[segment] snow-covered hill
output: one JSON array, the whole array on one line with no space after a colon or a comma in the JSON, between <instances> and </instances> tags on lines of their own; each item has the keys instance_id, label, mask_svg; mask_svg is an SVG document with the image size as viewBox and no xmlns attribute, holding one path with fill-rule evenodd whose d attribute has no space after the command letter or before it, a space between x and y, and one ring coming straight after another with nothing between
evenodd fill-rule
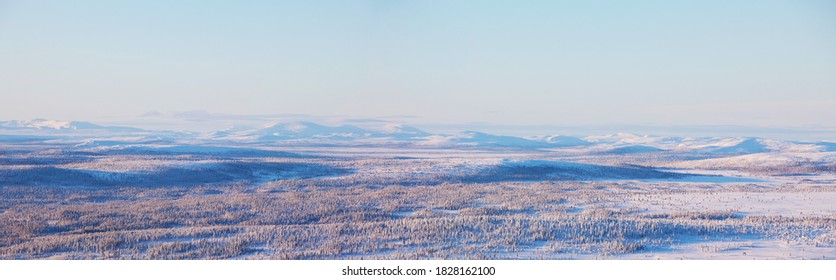
<instances>
[{"instance_id":1,"label":"snow-covered hill","mask_svg":"<svg viewBox=\"0 0 836 280\"><path fill-rule=\"evenodd\" d=\"M551 146L558 147L566 147L583 146L592 145L592 143L577 137L570 136L564 135L549 135L551 136L538 137L534 137L530 139L540 141L551 144Z\"/></svg>"},{"instance_id":2,"label":"snow-covered hill","mask_svg":"<svg viewBox=\"0 0 836 280\"><path fill-rule=\"evenodd\" d=\"M322 125L311 122L279 122L266 127L242 133L244 135L252 137L261 140L284 140L310 138L317 139L354 139L366 136L370 133L358 127L349 125L331 126Z\"/></svg>"},{"instance_id":3,"label":"snow-covered hill","mask_svg":"<svg viewBox=\"0 0 836 280\"><path fill-rule=\"evenodd\" d=\"M402 124L387 124L374 130L371 134L376 137L385 137L400 140L414 140L417 138L430 136L431 134L417 128L410 126Z\"/></svg>"},{"instance_id":4,"label":"snow-covered hill","mask_svg":"<svg viewBox=\"0 0 836 280\"><path fill-rule=\"evenodd\" d=\"M625 146L609 149L600 153L602 154L623 155L628 154L649 153L660 152L665 150L654 147L642 145L631 145L629 146Z\"/></svg>"},{"instance_id":5,"label":"snow-covered hill","mask_svg":"<svg viewBox=\"0 0 836 280\"><path fill-rule=\"evenodd\" d=\"M53 131L93 130L98 130L119 131L123 132L128 131L142 131L141 129L118 126L103 126L88 122L74 121L63 121L40 119L35 119L33 120L20 120L0 121L0 130L30 130Z\"/></svg>"},{"instance_id":6,"label":"snow-covered hill","mask_svg":"<svg viewBox=\"0 0 836 280\"><path fill-rule=\"evenodd\" d=\"M707 169L735 169L758 168L775 168L788 167L811 166L823 166L836 164L836 152L802 153L785 153L776 152L772 153L759 153L707 159L701 160L685 161L671 165L678 168Z\"/></svg>"},{"instance_id":7,"label":"snow-covered hill","mask_svg":"<svg viewBox=\"0 0 836 280\"><path fill-rule=\"evenodd\" d=\"M465 131L455 135L435 135L427 137L425 141L421 142L420 145L427 146L462 146L485 147L508 147L531 148L544 148L552 146L546 142L527 139L518 137L494 135L490 134L473 131Z\"/></svg>"},{"instance_id":8,"label":"snow-covered hill","mask_svg":"<svg viewBox=\"0 0 836 280\"><path fill-rule=\"evenodd\" d=\"M113 137L131 135L146 135L152 132L132 127L118 126L107 126L81 121L63 121L40 119L33 120L20 120L0 121L0 134L4 134L10 137L19 137L35 135L53 137L83 137L87 138L92 137L98 138L107 137ZM164 134L171 135L171 132L166 132L160 131L155 134L163 135Z\"/></svg>"}]
</instances>

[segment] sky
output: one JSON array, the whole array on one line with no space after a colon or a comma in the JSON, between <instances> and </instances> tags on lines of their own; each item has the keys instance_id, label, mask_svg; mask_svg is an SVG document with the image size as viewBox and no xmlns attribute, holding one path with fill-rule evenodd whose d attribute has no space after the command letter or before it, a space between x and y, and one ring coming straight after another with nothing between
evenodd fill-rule
<instances>
[{"instance_id":1,"label":"sky","mask_svg":"<svg viewBox=\"0 0 836 280\"><path fill-rule=\"evenodd\" d=\"M206 112L225 115L303 115L395 119L413 123L581 126L602 125L836 127L836 1L294 1L0 1L0 119L102 120L146 116L150 113Z\"/></svg>"}]
</instances>

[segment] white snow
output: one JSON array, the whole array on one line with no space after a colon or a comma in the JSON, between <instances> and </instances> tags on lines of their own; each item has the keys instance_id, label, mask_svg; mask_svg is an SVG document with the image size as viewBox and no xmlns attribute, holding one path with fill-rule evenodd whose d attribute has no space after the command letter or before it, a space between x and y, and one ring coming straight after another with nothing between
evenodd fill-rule
<instances>
[{"instance_id":1,"label":"white snow","mask_svg":"<svg viewBox=\"0 0 836 280\"><path fill-rule=\"evenodd\" d=\"M830 152L808 153L761 153L709 159L679 162L671 165L680 168L711 169L726 169L752 167L779 167L804 163L815 164L823 164L836 162L836 152Z\"/></svg>"}]
</instances>

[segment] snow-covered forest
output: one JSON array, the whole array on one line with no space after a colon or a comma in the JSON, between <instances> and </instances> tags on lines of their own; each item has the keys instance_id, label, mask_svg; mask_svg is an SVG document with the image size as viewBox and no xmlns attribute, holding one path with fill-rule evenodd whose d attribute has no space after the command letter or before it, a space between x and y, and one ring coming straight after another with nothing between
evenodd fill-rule
<instances>
[{"instance_id":1,"label":"snow-covered forest","mask_svg":"<svg viewBox=\"0 0 836 280\"><path fill-rule=\"evenodd\" d=\"M830 142L798 142L757 138L689 138L636 135L515 137L472 132L445 135L428 133L412 127L391 124L378 131L349 126L328 126L309 123L278 124L259 129L195 134L108 127L85 123L0 122L0 255L5 259L536 259L836 259L836 151Z\"/></svg>"}]
</instances>

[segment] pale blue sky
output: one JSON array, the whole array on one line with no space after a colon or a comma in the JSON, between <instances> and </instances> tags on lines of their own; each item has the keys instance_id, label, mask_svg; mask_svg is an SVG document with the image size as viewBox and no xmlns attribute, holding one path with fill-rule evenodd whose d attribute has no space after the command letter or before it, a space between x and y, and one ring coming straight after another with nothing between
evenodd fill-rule
<instances>
[{"instance_id":1,"label":"pale blue sky","mask_svg":"<svg viewBox=\"0 0 836 280\"><path fill-rule=\"evenodd\" d=\"M478 122L535 125L653 124L796 126L836 126L836 1L580 1L563 3L555 1L5 1L0 2L0 119L50 118L91 120L138 116L148 111L177 112L198 110L226 114L298 114L376 117L407 115L423 123L455 123Z\"/></svg>"}]
</instances>

